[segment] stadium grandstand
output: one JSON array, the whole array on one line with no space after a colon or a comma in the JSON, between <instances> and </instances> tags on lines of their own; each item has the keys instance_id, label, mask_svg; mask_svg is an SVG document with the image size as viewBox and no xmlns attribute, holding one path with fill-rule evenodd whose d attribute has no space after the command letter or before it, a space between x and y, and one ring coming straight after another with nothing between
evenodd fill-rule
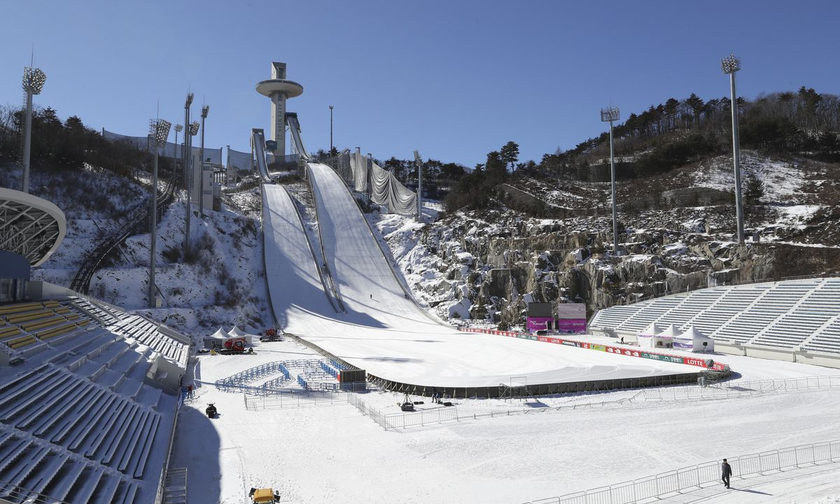
<instances>
[{"instance_id":1,"label":"stadium grandstand","mask_svg":"<svg viewBox=\"0 0 840 504\"><path fill-rule=\"evenodd\" d=\"M693 328L714 340L715 348L719 352L801 362L840 368L840 278L813 278L741 285L715 287L662 297L633 304L607 308L595 314L589 324L592 332L601 332L633 342L642 331L654 324L661 326L673 325L679 330L684 331Z\"/></svg>"},{"instance_id":2,"label":"stadium grandstand","mask_svg":"<svg viewBox=\"0 0 840 504\"><path fill-rule=\"evenodd\" d=\"M50 202L19 191L0 189L0 354L0 503L161 503L170 452L180 404L180 382L186 370L191 348L189 339L155 322L49 283L30 280L30 269L42 263L57 249L65 234L66 224L63 212Z\"/></svg>"}]
</instances>

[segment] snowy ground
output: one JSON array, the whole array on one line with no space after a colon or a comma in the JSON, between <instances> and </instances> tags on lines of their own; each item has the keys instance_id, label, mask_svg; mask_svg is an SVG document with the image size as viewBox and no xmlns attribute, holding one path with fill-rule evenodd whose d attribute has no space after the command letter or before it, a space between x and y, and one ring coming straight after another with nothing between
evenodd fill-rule
<instances>
[{"instance_id":1,"label":"snowy ground","mask_svg":"<svg viewBox=\"0 0 840 504\"><path fill-rule=\"evenodd\" d=\"M271 486L280 490L283 502L306 503L330 502L407 503L517 503L625 481L712 460L814 442L837 439L836 413L840 408L840 390L769 394L735 399L664 402L618 402L627 391L539 399L549 407L534 408L527 400L454 401L459 411L536 410L540 413L503 415L388 432L345 401L276 409L245 410L243 394L220 392L211 385L203 385L181 413L172 467L189 466L189 503L244 503L249 487ZM747 480L733 484L753 501L725 495L704 498L703 502L833 502L819 499L840 494L840 464L803 480L781 475L753 488ZM254 356L201 356L196 374L206 384L264 362L315 357L309 349L288 341L259 345ZM827 374L837 372L800 364L724 356L746 380ZM388 392L373 391L357 395L365 404L386 414L397 413L401 396ZM211 421L202 415L207 402L216 403L221 417ZM552 409L570 401L593 407Z\"/></svg>"},{"instance_id":2,"label":"snowy ground","mask_svg":"<svg viewBox=\"0 0 840 504\"><path fill-rule=\"evenodd\" d=\"M212 334L219 327L236 325L252 332L260 332L273 323L266 309L261 246L258 237L259 221L246 215L254 215L249 203L255 196L236 196L245 208L236 212L224 206L220 212L205 208L206 218L198 218L198 208L194 206L191 221L191 234L195 255L188 263L176 259L183 246L185 223L183 192L179 199L169 207L158 226L156 283L163 298L162 309L147 310L147 295L150 234L130 236L121 250L121 259L115 266L98 270L91 280L90 295L130 310L141 310L177 330L198 338Z\"/></svg>"},{"instance_id":3,"label":"snowy ground","mask_svg":"<svg viewBox=\"0 0 840 504\"><path fill-rule=\"evenodd\" d=\"M189 502L243 503L250 487L270 486L280 491L283 502L316 503L335 501L378 503L522 502L625 481L725 457L835 439L840 390L826 388L792 393L780 392L723 398L652 400L634 391L537 398L451 401L461 420L385 431L372 417L400 415L401 395L377 390L314 402L286 401L284 408L271 399L250 400L251 408L246 408L246 395L217 390L212 383L266 362L316 358L310 349L288 342L259 344L251 356L200 356L195 376L203 384L184 410L178 429L172 465L190 467ZM513 361L511 370L532 366L516 359L539 354L556 368L592 367L584 350L565 359L554 351L558 345L506 338L431 331L431 325L400 304L403 297L396 287L379 285L378 296L388 287L383 307L363 288L362 279L372 277L384 283L387 276L376 270L373 275L363 272L373 265L346 259L370 244L348 245L340 233L351 224L341 225L338 215L322 220L322 236L327 236L325 249L338 249L330 268L344 292L349 314L328 313L319 297L320 313L305 312L316 303L294 294L294 284L272 285L272 302L292 328L318 344L391 373L411 373L421 360L426 379L454 372L462 377L472 374L457 354L473 356L473 370L498 368L499 355ZM714 357L730 365L742 381L840 374L835 370L797 364L718 355ZM818 486L823 497L840 493L836 472L809 473L810 488L780 478L771 484L788 499L814 498L813 487ZM317 284L316 271L304 268L312 254L296 246L302 289ZM469 350L449 345L449 361L432 349L446 337L481 343ZM209 421L201 412L208 402L219 407L220 417ZM432 414L443 407L425 401L416 407ZM424 324L424 332L411 339L410 330ZM351 396L362 402L363 409L348 403ZM325 331L344 323L343 333ZM279 236L274 241L280 251L284 245ZM699 390L698 386L686 386L678 390ZM400 329L398 319L412 327ZM299 227L292 218L282 220Z\"/></svg>"}]
</instances>

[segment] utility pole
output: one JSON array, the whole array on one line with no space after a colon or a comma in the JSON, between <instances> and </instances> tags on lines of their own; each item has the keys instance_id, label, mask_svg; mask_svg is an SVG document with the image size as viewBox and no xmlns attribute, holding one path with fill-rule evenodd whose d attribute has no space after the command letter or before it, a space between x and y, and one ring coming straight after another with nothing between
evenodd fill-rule
<instances>
[{"instance_id":1,"label":"utility pole","mask_svg":"<svg viewBox=\"0 0 840 504\"><path fill-rule=\"evenodd\" d=\"M201 125L201 138L200 155L201 159L200 166L200 186L199 197L200 203L199 207L200 211L199 214L201 218L203 218L204 206L204 144L205 120L209 112L209 106L205 104L202 108L201 115L202 120Z\"/></svg>"},{"instance_id":2,"label":"utility pole","mask_svg":"<svg viewBox=\"0 0 840 504\"><path fill-rule=\"evenodd\" d=\"M417 218L419 222L422 218L422 173L423 163L418 151L416 149L414 152L415 159L415 163L417 167L418 173L417 201Z\"/></svg>"}]
</instances>

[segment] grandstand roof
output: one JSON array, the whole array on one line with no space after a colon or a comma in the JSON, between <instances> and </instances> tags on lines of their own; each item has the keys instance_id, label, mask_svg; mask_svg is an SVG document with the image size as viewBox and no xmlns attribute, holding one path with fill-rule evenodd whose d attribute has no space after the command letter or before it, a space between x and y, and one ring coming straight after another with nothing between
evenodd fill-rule
<instances>
[{"instance_id":1,"label":"grandstand roof","mask_svg":"<svg viewBox=\"0 0 840 504\"><path fill-rule=\"evenodd\" d=\"M0 249L18 254L26 258L32 266L38 266L47 260L58 247L66 234L66 221L64 213L54 204L46 200L27 193L0 187Z\"/></svg>"}]
</instances>

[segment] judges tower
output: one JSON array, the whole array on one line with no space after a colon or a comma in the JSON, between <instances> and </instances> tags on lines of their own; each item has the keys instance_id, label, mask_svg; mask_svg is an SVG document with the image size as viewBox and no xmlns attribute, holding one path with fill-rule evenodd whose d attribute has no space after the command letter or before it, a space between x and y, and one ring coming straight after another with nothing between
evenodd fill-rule
<instances>
[{"instance_id":1,"label":"judges tower","mask_svg":"<svg viewBox=\"0 0 840 504\"><path fill-rule=\"evenodd\" d=\"M271 69L271 79L260 81L256 86L257 92L271 99L271 126L270 137L276 144L275 156L281 159L285 156L286 102L287 98L292 98L302 94L303 88L300 84L286 79L286 63L278 62L273 62Z\"/></svg>"}]
</instances>

